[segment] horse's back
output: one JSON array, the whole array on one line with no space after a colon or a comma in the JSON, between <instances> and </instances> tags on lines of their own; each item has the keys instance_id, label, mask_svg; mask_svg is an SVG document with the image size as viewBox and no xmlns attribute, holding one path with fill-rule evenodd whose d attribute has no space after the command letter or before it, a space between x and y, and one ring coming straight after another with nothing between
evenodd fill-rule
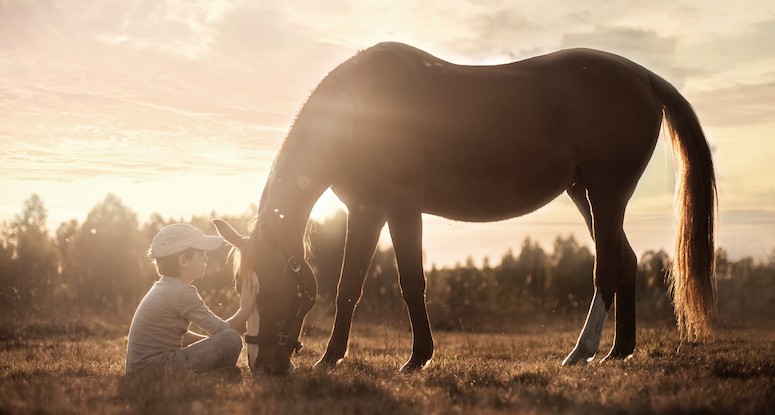
<instances>
[{"instance_id":1,"label":"horse's back","mask_svg":"<svg viewBox=\"0 0 775 415\"><path fill-rule=\"evenodd\" d=\"M581 167L618 158L617 163L642 163L649 158L661 115L651 93L647 76L641 67L619 56L588 49L570 49L509 64L489 66L471 66L452 64L411 46L384 42L362 52L354 58L363 91L358 104L364 128L353 137L351 145L358 150L356 164L362 169L376 170L384 177L397 176L422 185L425 211L456 219L488 221L521 215L543 206L574 183Z\"/></svg>"},{"instance_id":2,"label":"horse's back","mask_svg":"<svg viewBox=\"0 0 775 415\"><path fill-rule=\"evenodd\" d=\"M368 115L376 115L380 121L408 126L424 140L441 140L448 144L464 145L466 141L474 141L477 146L486 145L487 139L499 139L506 134L515 142L526 136L541 136L543 140L560 140L573 131L573 137L579 137L579 131L602 138L611 127L622 120L637 124L645 111L654 119L661 117L661 108L654 95L646 70L639 65L620 56L592 49L569 49L502 65L474 66L453 64L409 45L388 42L379 44L360 53L371 84L360 103Z\"/></svg>"}]
</instances>

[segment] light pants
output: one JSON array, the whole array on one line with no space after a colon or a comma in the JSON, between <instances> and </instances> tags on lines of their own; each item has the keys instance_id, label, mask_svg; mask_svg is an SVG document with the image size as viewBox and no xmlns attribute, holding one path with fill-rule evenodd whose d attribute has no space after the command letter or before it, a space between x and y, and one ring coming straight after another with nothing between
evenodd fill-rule
<instances>
[{"instance_id":1,"label":"light pants","mask_svg":"<svg viewBox=\"0 0 775 415\"><path fill-rule=\"evenodd\" d=\"M230 329L225 329L207 338L196 342L173 353L170 365L174 370L186 369L190 369L196 372L203 372L224 367L236 367L236 362L243 346L241 336L236 330Z\"/></svg>"}]
</instances>

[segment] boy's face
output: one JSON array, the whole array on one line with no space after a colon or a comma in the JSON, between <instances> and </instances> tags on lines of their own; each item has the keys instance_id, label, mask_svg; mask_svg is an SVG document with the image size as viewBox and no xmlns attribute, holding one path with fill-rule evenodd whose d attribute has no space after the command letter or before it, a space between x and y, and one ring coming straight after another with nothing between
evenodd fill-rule
<instances>
[{"instance_id":1,"label":"boy's face","mask_svg":"<svg viewBox=\"0 0 775 415\"><path fill-rule=\"evenodd\" d=\"M179 258L179 266L181 277L182 279L192 281L203 277L205 273L208 258L204 251L196 250L192 253L190 258L181 255Z\"/></svg>"}]
</instances>

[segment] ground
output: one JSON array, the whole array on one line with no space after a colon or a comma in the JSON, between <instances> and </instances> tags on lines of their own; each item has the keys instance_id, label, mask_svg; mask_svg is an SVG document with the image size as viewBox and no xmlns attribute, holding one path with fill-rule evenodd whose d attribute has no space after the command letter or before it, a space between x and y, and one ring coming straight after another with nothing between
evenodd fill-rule
<instances>
[{"instance_id":1,"label":"ground","mask_svg":"<svg viewBox=\"0 0 775 415\"><path fill-rule=\"evenodd\" d=\"M396 371L408 356L411 343L410 332L385 325L355 326L348 358L336 368L322 370L311 367L325 347L328 331L309 326L302 339L306 346L295 361L298 368L292 377L277 379L249 373L243 351L238 364L243 369L240 379L221 374L162 373L140 379L123 379L126 338L122 327L29 323L0 331L0 414L33 413L127 413L203 414L220 413L399 413L403 414L496 413L587 413L646 414L653 413L762 414L775 412L775 331L770 327L720 327L710 340L696 344L682 343L672 325L639 328L639 345L633 358L625 361L565 368L559 364L576 339L576 329L567 324L548 325L505 333L435 332L436 354L430 365L420 373L405 375ZM610 348L610 341L600 349Z\"/></svg>"}]
</instances>

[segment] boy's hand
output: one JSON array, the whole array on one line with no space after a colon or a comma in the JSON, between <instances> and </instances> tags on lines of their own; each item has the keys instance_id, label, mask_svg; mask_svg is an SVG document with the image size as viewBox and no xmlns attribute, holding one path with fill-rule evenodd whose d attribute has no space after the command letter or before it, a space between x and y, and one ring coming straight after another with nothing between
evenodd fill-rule
<instances>
[{"instance_id":1,"label":"boy's hand","mask_svg":"<svg viewBox=\"0 0 775 415\"><path fill-rule=\"evenodd\" d=\"M257 276L253 271L243 279L242 284L242 288L240 296L240 309L252 309L255 305L258 292L258 281Z\"/></svg>"},{"instance_id":2,"label":"boy's hand","mask_svg":"<svg viewBox=\"0 0 775 415\"><path fill-rule=\"evenodd\" d=\"M251 272L246 275L239 275L242 277L241 290L239 301L240 309L231 317L227 321L232 329L236 330L241 333L245 333L245 324L250 315L254 313L259 288L258 287L258 280L257 275L253 272Z\"/></svg>"}]
</instances>

